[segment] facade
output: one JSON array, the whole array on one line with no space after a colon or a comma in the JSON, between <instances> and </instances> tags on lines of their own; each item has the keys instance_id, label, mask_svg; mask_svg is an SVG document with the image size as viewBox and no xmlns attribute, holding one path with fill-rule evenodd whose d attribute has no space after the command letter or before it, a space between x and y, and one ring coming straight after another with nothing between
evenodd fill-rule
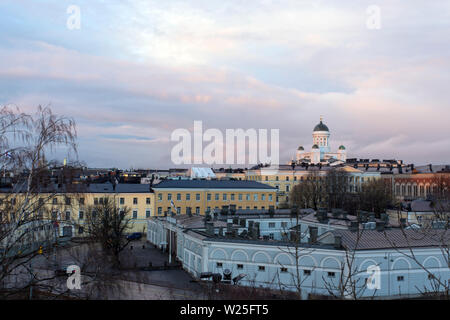
<instances>
[{"instance_id":1,"label":"facade","mask_svg":"<svg viewBox=\"0 0 450 320\"><path fill-rule=\"evenodd\" d=\"M153 187L155 194L155 215L161 216L167 213L173 212L179 214L204 214L205 212L220 211L223 206L235 206L236 209L267 209L271 207L275 208L276 204L276 189L268 185L252 181L218 180L166 180Z\"/></svg>"},{"instance_id":2,"label":"facade","mask_svg":"<svg viewBox=\"0 0 450 320\"><path fill-rule=\"evenodd\" d=\"M349 192L356 192L361 189L362 185L365 183L381 177L381 173L373 170L369 171L354 168L350 166L341 166L337 167L327 166L302 166L280 165L278 168L262 167L251 169L247 171L247 180L260 182L271 186L277 188L277 203L289 202L289 195L294 186L310 178L324 178L330 170L336 169L336 170L345 172L348 176L349 182Z\"/></svg>"},{"instance_id":3,"label":"facade","mask_svg":"<svg viewBox=\"0 0 450 320\"><path fill-rule=\"evenodd\" d=\"M341 163L345 163L347 158L347 153L346 148L342 145L338 148L337 152L331 152L329 141L330 137L330 132L327 126L323 123L323 119L321 117L320 123L316 125L313 131L313 144L309 152L305 151L304 146L299 146L296 153L296 160L298 164L303 162L315 164L321 163L326 164L334 162Z\"/></svg>"},{"instance_id":4,"label":"facade","mask_svg":"<svg viewBox=\"0 0 450 320\"><path fill-rule=\"evenodd\" d=\"M153 218L148 221L148 240L158 246L168 233L176 234L172 249L183 268L197 278L206 273L218 273L222 275L227 268L231 273L231 278L243 276L238 285L262 287L295 291L299 291L304 299L310 294L321 295L339 295L345 298L397 298L421 295L426 290L433 291L433 277L447 282L450 277L448 257L442 254L439 243L428 237L417 237L414 230L406 230L392 229L381 232L373 230L365 230L356 232L348 230L334 230L326 232L313 243L302 243L294 246L293 243L273 240L255 240L220 236L215 231L209 232L204 228L186 228L184 224L162 218ZM374 286L368 286L367 282L373 268L379 268ZM356 284L354 288L343 285L348 277ZM395 241L396 247L392 247L391 241ZM410 257L412 251L416 260Z\"/></svg>"}]
</instances>

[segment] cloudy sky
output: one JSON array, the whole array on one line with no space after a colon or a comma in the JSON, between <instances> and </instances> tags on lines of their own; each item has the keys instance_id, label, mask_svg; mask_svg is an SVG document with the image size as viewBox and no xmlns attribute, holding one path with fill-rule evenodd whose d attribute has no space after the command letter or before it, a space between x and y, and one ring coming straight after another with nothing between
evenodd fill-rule
<instances>
[{"instance_id":1,"label":"cloudy sky","mask_svg":"<svg viewBox=\"0 0 450 320\"><path fill-rule=\"evenodd\" d=\"M0 8L0 105L13 104L31 113L39 105L50 105L55 112L76 118L79 139L79 157L91 166L131 168L144 167L174 167L170 159L172 131L178 128L193 128L193 120L202 120L204 128L280 129L280 158L282 162L290 160L299 144L309 150L312 140L311 133L321 114L331 131L331 144L333 149L344 143L350 157L390 159L395 158L418 164L435 163L450 163L450 86L450 1L441 0L314 1L298 0L183 0L113 0L103 1L81 0L1 0ZM74 4L80 9L80 29L70 29L74 12L67 9ZM373 16L370 5L380 8L380 28L374 29Z\"/></svg>"}]
</instances>

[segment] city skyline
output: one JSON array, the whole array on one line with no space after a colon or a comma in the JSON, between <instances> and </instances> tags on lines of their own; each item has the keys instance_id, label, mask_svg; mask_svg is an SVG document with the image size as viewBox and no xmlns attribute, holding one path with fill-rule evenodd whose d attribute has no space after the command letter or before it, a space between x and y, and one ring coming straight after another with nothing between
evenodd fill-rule
<instances>
[{"instance_id":1,"label":"city skyline","mask_svg":"<svg viewBox=\"0 0 450 320\"><path fill-rule=\"evenodd\" d=\"M312 130L322 114L330 129L332 149L345 144L349 158L400 159L407 163L426 164L446 164L450 156L450 140L447 120L450 115L445 83L449 81L449 49L444 40L450 37L450 3L442 2L411 1L407 4L379 1L381 24L377 30L367 27L369 1L361 1L357 5L346 1L339 2L339 7L331 1L260 1L253 5L238 2L166 1L112 1L97 3L86 1L7 1L0 4L2 14L0 40L0 105L14 104L26 112L33 112L38 105L50 105L55 113L75 118L78 130L79 158L91 167L150 168L177 167L170 161L170 152L175 143L170 141L170 134L177 128L191 129L195 120L202 120L206 129L280 129L280 162L284 163L294 157L297 146L310 144ZM69 29L67 24L71 4L80 8L80 29Z\"/></svg>"}]
</instances>

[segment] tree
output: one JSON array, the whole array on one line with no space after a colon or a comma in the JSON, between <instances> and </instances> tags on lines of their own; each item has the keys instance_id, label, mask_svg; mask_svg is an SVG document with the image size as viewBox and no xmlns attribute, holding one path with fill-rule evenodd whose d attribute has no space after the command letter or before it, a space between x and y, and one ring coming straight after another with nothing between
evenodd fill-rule
<instances>
[{"instance_id":1,"label":"tree","mask_svg":"<svg viewBox=\"0 0 450 320\"><path fill-rule=\"evenodd\" d=\"M328 209L333 209L337 208L341 209L345 207L349 201L350 194L349 193L349 174L345 171L337 168L333 168L327 172L325 180L327 201L328 205Z\"/></svg>"},{"instance_id":2,"label":"tree","mask_svg":"<svg viewBox=\"0 0 450 320\"><path fill-rule=\"evenodd\" d=\"M290 195L290 199L291 205L294 205L300 208L312 208L316 210L325 203L326 199L326 181L324 176L320 175L319 171L311 171L306 177L306 179L302 181L298 184L294 186L292 190Z\"/></svg>"},{"instance_id":3,"label":"tree","mask_svg":"<svg viewBox=\"0 0 450 320\"><path fill-rule=\"evenodd\" d=\"M28 115L11 106L5 106L0 109L0 143L1 169L3 173L2 186L8 188L3 190L0 219L0 298L5 298L22 294L26 291L30 292L31 298L33 287L43 286L44 282L38 281L33 270L33 261L40 251L39 246L51 246L54 242L52 224L48 218L49 212L46 212L45 201L57 196L54 190L46 192L45 199L40 196L49 164L46 160L46 156L51 155L53 151L62 147L76 155L76 136L75 123L72 119L55 115L50 108L39 106L37 112L32 115Z\"/></svg>"},{"instance_id":4,"label":"tree","mask_svg":"<svg viewBox=\"0 0 450 320\"><path fill-rule=\"evenodd\" d=\"M367 211L374 212L377 217L379 217L381 213L384 213L386 209L393 204L393 199L391 187L389 185L384 179L377 179L369 181L363 184L360 191L358 193L359 205L361 210Z\"/></svg>"},{"instance_id":5,"label":"tree","mask_svg":"<svg viewBox=\"0 0 450 320\"><path fill-rule=\"evenodd\" d=\"M131 220L128 216L130 209L127 207L119 208L114 198L110 197L101 198L99 204L88 207L86 217L86 224L81 227L87 227L87 233L92 239L100 243L105 254L113 258L113 263L115 267L120 267L120 259L119 255L123 251L130 241L126 239L126 234L129 229L131 229Z\"/></svg>"}]
</instances>

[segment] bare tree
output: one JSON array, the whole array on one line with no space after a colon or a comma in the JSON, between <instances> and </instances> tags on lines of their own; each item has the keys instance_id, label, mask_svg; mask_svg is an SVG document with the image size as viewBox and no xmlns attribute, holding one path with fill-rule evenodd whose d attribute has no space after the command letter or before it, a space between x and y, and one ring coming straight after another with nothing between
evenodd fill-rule
<instances>
[{"instance_id":1,"label":"bare tree","mask_svg":"<svg viewBox=\"0 0 450 320\"><path fill-rule=\"evenodd\" d=\"M119 208L116 201L111 197L106 197L104 198L100 198L99 204L87 207L86 222L82 227L87 227L87 233L94 241L98 241L101 245L106 255L112 257L115 268L120 266L120 254L129 243L131 241L126 239L126 232L131 229L131 220L128 216L130 209L127 207Z\"/></svg>"}]
</instances>

